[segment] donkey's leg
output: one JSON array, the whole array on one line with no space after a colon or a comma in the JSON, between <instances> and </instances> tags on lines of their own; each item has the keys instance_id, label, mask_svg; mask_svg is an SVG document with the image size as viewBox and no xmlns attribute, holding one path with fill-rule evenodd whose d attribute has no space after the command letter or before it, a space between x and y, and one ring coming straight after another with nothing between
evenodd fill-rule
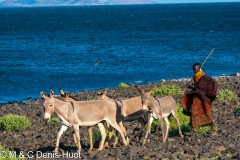
<instances>
[{"instance_id":1,"label":"donkey's leg","mask_svg":"<svg viewBox=\"0 0 240 160\"><path fill-rule=\"evenodd\" d=\"M114 141L113 148L116 148L118 143L118 136L119 132L116 132L115 140Z\"/></svg>"},{"instance_id":2,"label":"donkey's leg","mask_svg":"<svg viewBox=\"0 0 240 160\"><path fill-rule=\"evenodd\" d=\"M152 116L149 116L148 125L147 129L146 134L143 141L143 146L145 144L148 138L148 134L150 134L151 130L151 125L154 119Z\"/></svg>"},{"instance_id":3,"label":"donkey's leg","mask_svg":"<svg viewBox=\"0 0 240 160\"><path fill-rule=\"evenodd\" d=\"M89 138L90 147L89 150L92 150L93 148L92 135L92 127L87 127Z\"/></svg>"},{"instance_id":4,"label":"donkey's leg","mask_svg":"<svg viewBox=\"0 0 240 160\"><path fill-rule=\"evenodd\" d=\"M169 127L170 129L170 123L168 119L168 117L164 118L165 121L167 126L166 132L164 137L163 142L165 143L168 137ZM163 135L163 130L162 133Z\"/></svg>"},{"instance_id":5,"label":"donkey's leg","mask_svg":"<svg viewBox=\"0 0 240 160\"><path fill-rule=\"evenodd\" d=\"M111 140L114 130L114 128L110 125L109 124L110 123L107 123L108 125L108 138L105 143L104 146L104 148L107 147Z\"/></svg>"},{"instance_id":6,"label":"donkey's leg","mask_svg":"<svg viewBox=\"0 0 240 160\"><path fill-rule=\"evenodd\" d=\"M119 123L120 128L121 126L121 130L122 130L125 137L126 138L127 138L126 135L126 129L123 125L122 121L120 122ZM116 132L116 134L113 146L115 148L117 146L118 142L118 132Z\"/></svg>"},{"instance_id":7,"label":"donkey's leg","mask_svg":"<svg viewBox=\"0 0 240 160\"><path fill-rule=\"evenodd\" d=\"M58 152L59 147L59 143L61 136L65 130L66 131L68 128L68 127L64 125L62 125L60 130L57 135L57 139L55 148L54 152Z\"/></svg>"},{"instance_id":8,"label":"donkey's leg","mask_svg":"<svg viewBox=\"0 0 240 160\"><path fill-rule=\"evenodd\" d=\"M98 123L99 129L101 133L101 138L102 136L101 142L100 142L98 150L103 150L104 147L103 147L106 137L106 133L105 128L103 124L104 123Z\"/></svg>"},{"instance_id":9,"label":"donkey's leg","mask_svg":"<svg viewBox=\"0 0 240 160\"><path fill-rule=\"evenodd\" d=\"M75 131L73 129L72 133L73 139L76 146L77 148L77 143Z\"/></svg>"},{"instance_id":10,"label":"donkey's leg","mask_svg":"<svg viewBox=\"0 0 240 160\"><path fill-rule=\"evenodd\" d=\"M128 139L127 137L127 140L126 140L122 130L121 128L117 123L115 119L115 117L113 117L112 120L109 120L110 125L116 129L120 134L123 140L124 145L127 146L129 144Z\"/></svg>"},{"instance_id":11,"label":"donkey's leg","mask_svg":"<svg viewBox=\"0 0 240 160\"><path fill-rule=\"evenodd\" d=\"M161 129L163 142L166 143L164 141L165 137L163 127L163 122L162 124L163 119L161 115L159 115L158 119L159 117L159 120Z\"/></svg>"},{"instance_id":12,"label":"donkey's leg","mask_svg":"<svg viewBox=\"0 0 240 160\"><path fill-rule=\"evenodd\" d=\"M121 128L125 137L126 137L126 128L124 126L122 120L121 122L120 120L119 125Z\"/></svg>"},{"instance_id":13,"label":"donkey's leg","mask_svg":"<svg viewBox=\"0 0 240 160\"><path fill-rule=\"evenodd\" d=\"M142 133L144 127L146 123L145 122L143 118L141 116L138 120L138 121L141 125L140 131L139 129L137 136L136 134L137 143L139 141L140 137L140 136Z\"/></svg>"},{"instance_id":14,"label":"donkey's leg","mask_svg":"<svg viewBox=\"0 0 240 160\"><path fill-rule=\"evenodd\" d=\"M182 139L183 137L183 136L180 126L180 122L177 116L176 110L177 109L173 110L172 114L176 120L177 121L179 134L181 137Z\"/></svg>"},{"instance_id":15,"label":"donkey's leg","mask_svg":"<svg viewBox=\"0 0 240 160\"><path fill-rule=\"evenodd\" d=\"M79 129L79 125L74 124L73 127L76 135L77 145L78 148L77 152L80 152L81 150L80 138Z\"/></svg>"},{"instance_id":16,"label":"donkey's leg","mask_svg":"<svg viewBox=\"0 0 240 160\"><path fill-rule=\"evenodd\" d=\"M122 120L120 123L119 121L119 125L121 128L125 137L126 138L127 138L126 133L126 129L123 125L123 124ZM115 148L117 146L118 142L118 132L116 132L116 134L113 146Z\"/></svg>"},{"instance_id":17,"label":"donkey's leg","mask_svg":"<svg viewBox=\"0 0 240 160\"><path fill-rule=\"evenodd\" d=\"M210 126L210 134L214 133L215 129L214 131L214 124L213 122Z\"/></svg>"}]
</instances>

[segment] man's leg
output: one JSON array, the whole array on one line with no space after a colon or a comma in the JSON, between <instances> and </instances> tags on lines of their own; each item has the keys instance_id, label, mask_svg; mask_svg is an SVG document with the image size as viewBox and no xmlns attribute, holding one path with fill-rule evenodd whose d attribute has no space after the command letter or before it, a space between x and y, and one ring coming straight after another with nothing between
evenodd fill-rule
<instances>
[{"instance_id":1,"label":"man's leg","mask_svg":"<svg viewBox=\"0 0 240 160\"><path fill-rule=\"evenodd\" d=\"M214 128L214 123L213 123L209 126L211 127L210 130L210 134L211 134L215 131Z\"/></svg>"}]
</instances>

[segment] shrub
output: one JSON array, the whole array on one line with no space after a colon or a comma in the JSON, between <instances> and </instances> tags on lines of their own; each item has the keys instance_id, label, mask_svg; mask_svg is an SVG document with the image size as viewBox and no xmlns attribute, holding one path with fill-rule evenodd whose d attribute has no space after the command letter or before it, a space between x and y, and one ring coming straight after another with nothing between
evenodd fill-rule
<instances>
[{"instance_id":1,"label":"shrub","mask_svg":"<svg viewBox=\"0 0 240 160\"><path fill-rule=\"evenodd\" d=\"M177 115L180 122L180 127L182 132L189 132L191 128L190 127L189 122L190 124L190 117L185 115L181 112L183 112L183 109L181 107L177 107ZM169 137L179 136L177 135L179 135L178 131L178 127L176 119L172 116L171 116L169 120L171 124L170 127L169 133Z\"/></svg>"},{"instance_id":2,"label":"shrub","mask_svg":"<svg viewBox=\"0 0 240 160\"><path fill-rule=\"evenodd\" d=\"M189 124L190 122L190 116L187 116L182 113L183 109L181 107L177 107L177 113L178 119L179 117L181 131L184 133L185 132L189 132L191 129ZM178 129L178 127L176 119L172 116L169 119L170 122L169 137L179 136ZM195 128L195 133L204 134L208 133L210 131L210 127L208 126L203 126L205 127L201 127ZM158 126L159 124L159 120L154 120L152 124L151 129L152 129ZM217 130L218 126L216 124L215 126L215 130ZM165 122L163 119L163 123L165 126ZM164 132L166 131L165 129Z\"/></svg>"},{"instance_id":3,"label":"shrub","mask_svg":"<svg viewBox=\"0 0 240 160\"><path fill-rule=\"evenodd\" d=\"M124 83L120 83L119 86L119 88L128 88L130 86L128 84Z\"/></svg>"},{"instance_id":4,"label":"shrub","mask_svg":"<svg viewBox=\"0 0 240 160\"><path fill-rule=\"evenodd\" d=\"M173 95L171 96L178 95L183 95L183 92L179 86L174 84L170 85L164 84L162 84L158 87L154 87L152 93L151 91L151 95L155 97L159 95Z\"/></svg>"},{"instance_id":5,"label":"shrub","mask_svg":"<svg viewBox=\"0 0 240 160\"><path fill-rule=\"evenodd\" d=\"M99 139L99 142L102 138L100 130L94 130L93 133L93 142L96 141L98 141Z\"/></svg>"},{"instance_id":6,"label":"shrub","mask_svg":"<svg viewBox=\"0 0 240 160\"><path fill-rule=\"evenodd\" d=\"M239 103L238 101L237 106L235 110L236 112L240 113L240 101Z\"/></svg>"},{"instance_id":7,"label":"shrub","mask_svg":"<svg viewBox=\"0 0 240 160\"><path fill-rule=\"evenodd\" d=\"M181 131L184 132L189 132L190 130L189 121L190 123L190 118L189 116L185 116L182 112L182 108L178 107L177 108L177 115L179 119L180 123ZM172 116L170 116L169 120L171 124L170 123L169 136L170 137L178 136L178 127L176 119ZM151 130L152 130L157 127L158 127L159 123L160 123L158 119L154 119L151 126ZM165 126L165 122L163 118L163 123ZM146 127L145 128L146 130Z\"/></svg>"},{"instance_id":8,"label":"shrub","mask_svg":"<svg viewBox=\"0 0 240 160\"><path fill-rule=\"evenodd\" d=\"M26 116L15 115L13 114L9 114L7 115L6 115L0 118L0 129L3 130L8 130L6 131L13 130L24 129L28 128L31 124L31 123Z\"/></svg>"},{"instance_id":9,"label":"shrub","mask_svg":"<svg viewBox=\"0 0 240 160\"><path fill-rule=\"evenodd\" d=\"M59 117L55 118L53 118L51 119L49 124L52 123L59 123L61 121Z\"/></svg>"},{"instance_id":10,"label":"shrub","mask_svg":"<svg viewBox=\"0 0 240 160\"><path fill-rule=\"evenodd\" d=\"M24 158L18 158L18 157L17 154L15 158L15 153L13 150L12 152L6 149L1 145L0 146L0 151L1 155L0 159L9 160L24 160Z\"/></svg>"},{"instance_id":11,"label":"shrub","mask_svg":"<svg viewBox=\"0 0 240 160\"><path fill-rule=\"evenodd\" d=\"M225 90L221 89L217 92L216 100L218 101L222 100L231 101L233 99L237 98L237 97L234 92L228 89L223 89Z\"/></svg>"},{"instance_id":12,"label":"shrub","mask_svg":"<svg viewBox=\"0 0 240 160\"><path fill-rule=\"evenodd\" d=\"M100 130L93 130L92 136L92 140L93 142L98 141L100 141L102 138ZM85 142L89 142L89 140L90 142L89 137L85 137L84 135L83 140ZM108 131L106 131L107 133L106 134L108 135ZM114 136L113 134L113 136L112 139Z\"/></svg>"}]
</instances>

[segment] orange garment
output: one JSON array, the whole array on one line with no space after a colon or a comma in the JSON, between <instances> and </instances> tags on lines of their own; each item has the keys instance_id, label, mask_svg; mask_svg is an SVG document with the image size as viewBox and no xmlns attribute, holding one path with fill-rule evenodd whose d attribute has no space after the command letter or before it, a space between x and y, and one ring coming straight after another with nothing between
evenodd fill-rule
<instances>
[{"instance_id":1,"label":"orange garment","mask_svg":"<svg viewBox=\"0 0 240 160\"><path fill-rule=\"evenodd\" d=\"M194 128L208 125L213 124L213 119L211 111L212 102L211 104L205 103L207 102L202 101L197 93L190 93L192 94L187 94L182 98L180 102L180 106L184 109L186 115L190 116L190 126Z\"/></svg>"},{"instance_id":2,"label":"orange garment","mask_svg":"<svg viewBox=\"0 0 240 160\"><path fill-rule=\"evenodd\" d=\"M206 74L201 70L194 75L194 79L195 83L204 75Z\"/></svg>"}]
</instances>

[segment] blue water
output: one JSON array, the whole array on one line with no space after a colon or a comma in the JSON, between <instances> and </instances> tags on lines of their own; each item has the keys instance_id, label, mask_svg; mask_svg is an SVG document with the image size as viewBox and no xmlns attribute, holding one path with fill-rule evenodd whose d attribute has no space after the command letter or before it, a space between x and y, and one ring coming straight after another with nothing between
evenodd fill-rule
<instances>
[{"instance_id":1,"label":"blue water","mask_svg":"<svg viewBox=\"0 0 240 160\"><path fill-rule=\"evenodd\" d=\"M206 74L213 76L219 76L223 74L229 75L240 71L240 3L205 3L200 4L174 4L115 6L101 6L26 8L0 8L0 103L11 101L20 101L30 97L35 98L40 97L39 92L44 91L48 93L50 88L54 89L57 95L60 87L71 92L116 87L122 82L129 83L139 83L158 82L162 79L169 79L188 78L192 76L192 64L196 62L202 63L213 48L213 52L203 67Z\"/></svg>"}]
</instances>

